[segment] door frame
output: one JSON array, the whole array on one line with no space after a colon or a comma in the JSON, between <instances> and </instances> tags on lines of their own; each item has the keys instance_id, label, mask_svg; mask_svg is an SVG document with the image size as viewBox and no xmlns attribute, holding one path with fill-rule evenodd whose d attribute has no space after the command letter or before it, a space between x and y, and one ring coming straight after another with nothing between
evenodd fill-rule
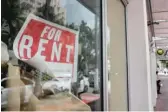
<instances>
[{"instance_id":1,"label":"door frame","mask_svg":"<svg viewBox=\"0 0 168 112\"><path fill-rule=\"evenodd\" d=\"M102 83L103 91L103 109L104 111L108 111L109 109L109 104L108 99L109 101L108 92L108 78L109 80L108 74L107 57L107 29L108 31L107 26L107 0L101 0L101 19L102 21L101 20L102 35L101 33L102 37L102 44L101 49L102 47L102 53L103 53L101 57L102 57L102 63L103 69L102 67L103 79L103 85ZM126 7L128 4L129 3L128 0L120 0L124 7L125 11L124 10L125 18L125 39L126 55L126 77L127 99L127 109L129 112L129 85L128 68L128 62L127 45L127 29L126 12ZM104 45L106 46L103 46Z\"/></svg>"}]
</instances>

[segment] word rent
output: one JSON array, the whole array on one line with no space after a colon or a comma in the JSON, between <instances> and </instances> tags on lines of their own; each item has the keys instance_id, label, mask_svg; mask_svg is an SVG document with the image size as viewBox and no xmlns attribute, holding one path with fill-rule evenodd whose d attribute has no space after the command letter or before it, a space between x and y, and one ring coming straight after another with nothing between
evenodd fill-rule
<instances>
[{"instance_id":1,"label":"word rent","mask_svg":"<svg viewBox=\"0 0 168 112\"><path fill-rule=\"evenodd\" d=\"M62 35L62 31L53 27L47 26L45 26L41 33L40 38L40 39L37 46L35 47L38 47L37 53L45 60L47 60L53 62L55 59L58 63L60 61L61 57L61 53L64 51L66 51L65 60L65 62L70 62L70 55L73 49L73 46L71 45L66 44L60 41ZM34 49L32 49L33 44L35 40L32 36L28 35L25 34L20 41L19 49L20 57L27 57L28 59L32 58L32 53ZM51 50L50 54L49 52L48 54L48 50ZM49 55L50 57L47 56Z\"/></svg>"}]
</instances>

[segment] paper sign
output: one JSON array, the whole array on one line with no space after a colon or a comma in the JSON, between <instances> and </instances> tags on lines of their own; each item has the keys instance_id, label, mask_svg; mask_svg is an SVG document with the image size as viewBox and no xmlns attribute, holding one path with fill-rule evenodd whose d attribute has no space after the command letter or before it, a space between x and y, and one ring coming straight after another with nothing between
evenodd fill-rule
<instances>
[{"instance_id":1,"label":"paper sign","mask_svg":"<svg viewBox=\"0 0 168 112\"><path fill-rule=\"evenodd\" d=\"M17 58L24 61L29 64L38 69L42 72L46 72L52 74L56 77L73 77L74 80L76 80L77 67L78 47L78 32L51 22L47 21L32 14L30 14L27 18L24 24L18 34L14 42L13 48L15 54Z\"/></svg>"}]
</instances>

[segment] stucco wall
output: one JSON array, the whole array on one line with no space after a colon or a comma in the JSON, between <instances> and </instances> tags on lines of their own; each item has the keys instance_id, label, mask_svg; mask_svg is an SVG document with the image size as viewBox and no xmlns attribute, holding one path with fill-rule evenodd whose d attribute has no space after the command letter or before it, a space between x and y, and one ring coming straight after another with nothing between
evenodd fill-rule
<instances>
[{"instance_id":1,"label":"stucco wall","mask_svg":"<svg viewBox=\"0 0 168 112\"><path fill-rule=\"evenodd\" d=\"M128 56L128 64L129 84L129 106L130 110L135 111L146 111L151 110L154 108L152 106L151 87L150 58L148 34L147 23L146 4L145 0L129 0L129 3L126 10L127 10L127 28Z\"/></svg>"},{"instance_id":2,"label":"stucco wall","mask_svg":"<svg viewBox=\"0 0 168 112\"><path fill-rule=\"evenodd\" d=\"M156 83L156 56L154 52L151 52L150 57L151 55L151 77L152 83L151 81L152 85L151 84L152 87L152 99L153 107L157 106L156 105L157 92Z\"/></svg>"}]
</instances>

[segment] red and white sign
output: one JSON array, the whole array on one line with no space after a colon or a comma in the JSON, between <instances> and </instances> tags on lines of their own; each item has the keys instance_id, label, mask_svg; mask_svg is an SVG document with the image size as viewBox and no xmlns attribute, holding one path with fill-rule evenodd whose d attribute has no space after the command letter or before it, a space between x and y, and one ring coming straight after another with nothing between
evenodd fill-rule
<instances>
[{"instance_id":1,"label":"red and white sign","mask_svg":"<svg viewBox=\"0 0 168 112\"><path fill-rule=\"evenodd\" d=\"M24 61L38 69L43 72L46 72L51 73L57 77L75 77L77 72L77 66L78 46L78 32L70 29L51 22L47 21L32 14L30 14L27 18L16 38L13 46L14 52L17 58Z\"/></svg>"}]
</instances>

